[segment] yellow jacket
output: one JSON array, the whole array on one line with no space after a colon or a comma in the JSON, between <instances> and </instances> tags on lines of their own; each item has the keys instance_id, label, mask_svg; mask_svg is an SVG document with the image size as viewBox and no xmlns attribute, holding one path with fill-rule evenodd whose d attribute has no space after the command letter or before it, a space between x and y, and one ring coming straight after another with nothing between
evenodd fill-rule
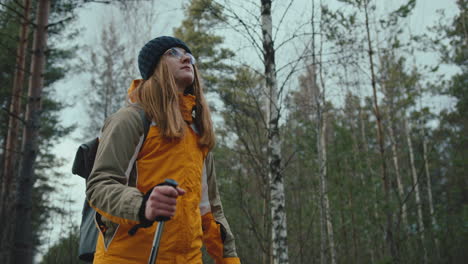
<instances>
[{"instance_id":1,"label":"yellow jacket","mask_svg":"<svg viewBox=\"0 0 468 264\"><path fill-rule=\"evenodd\" d=\"M203 243L217 264L231 264L240 263L236 253L234 239L223 212L216 184L216 178L211 156L198 145L198 136L192 125L192 109L195 104L195 96L180 94L179 99L182 114L186 122L185 135L181 140L167 140L162 138L155 123L150 126L146 140L143 142L143 126L138 111L132 106L123 108L107 119L102 130L102 134L93 169L87 183L87 197L90 205L97 210L96 222L100 232L95 253L94 264L124 264L147 263L157 223L147 228L141 228L132 236L127 232L135 225L140 223L139 210L144 204L144 194L167 178L175 179L181 188L186 189L186 194L178 198L176 213L172 219L166 222L160 244L157 261L158 264L193 263L202 263L201 248ZM137 85L134 80L132 86ZM131 167L135 162L135 168Z\"/></svg>"}]
</instances>

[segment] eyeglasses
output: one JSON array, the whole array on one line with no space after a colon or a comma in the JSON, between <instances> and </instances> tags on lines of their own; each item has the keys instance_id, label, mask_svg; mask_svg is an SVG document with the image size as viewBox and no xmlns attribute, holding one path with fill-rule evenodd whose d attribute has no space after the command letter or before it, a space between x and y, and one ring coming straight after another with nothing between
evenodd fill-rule
<instances>
[{"instance_id":1,"label":"eyeglasses","mask_svg":"<svg viewBox=\"0 0 468 264\"><path fill-rule=\"evenodd\" d=\"M184 55L188 56L192 65L196 63L196 60L192 54L185 51L181 49L175 48L171 48L165 52L164 55L166 55L166 54L172 57L176 58L180 60Z\"/></svg>"}]
</instances>

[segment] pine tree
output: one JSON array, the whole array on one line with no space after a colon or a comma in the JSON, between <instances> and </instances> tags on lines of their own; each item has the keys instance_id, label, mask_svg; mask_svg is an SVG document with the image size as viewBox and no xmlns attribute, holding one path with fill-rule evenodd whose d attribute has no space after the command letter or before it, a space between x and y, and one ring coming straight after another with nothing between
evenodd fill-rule
<instances>
[{"instance_id":1,"label":"pine tree","mask_svg":"<svg viewBox=\"0 0 468 264\"><path fill-rule=\"evenodd\" d=\"M79 260L78 255L79 234L79 230L76 228L72 228L69 232L68 236L61 239L54 245L48 249L47 253L42 257L40 264L49 264L64 263L75 264L84 263Z\"/></svg>"},{"instance_id":2,"label":"pine tree","mask_svg":"<svg viewBox=\"0 0 468 264\"><path fill-rule=\"evenodd\" d=\"M59 124L59 113L65 104L56 100L50 85L65 75L68 69L66 65L58 62L63 61L70 57L71 52L57 49L54 45L48 45L48 53L43 74L45 87L42 94L42 114L39 121L41 126L36 129L38 133L38 143L36 164L30 184L32 188L30 194L34 203L29 206L31 211L29 223L33 226L30 241L33 252L41 242L48 219L54 211L59 211L53 205L49 204L48 195L56 190L54 181L62 175L53 170L63 162L51 152L52 146L71 131L72 127L64 127ZM12 94L13 80L15 69L23 70L25 77L30 77L30 49L25 53L26 61L26 66L18 68L15 64L17 51L20 46L17 38L12 36L18 36L21 20L19 16L22 12L23 8L18 1L2 1L0 13L0 35L9 37L2 38L2 50L0 54L3 59L1 63L2 73L2 86L0 90L5 96L1 96L2 104L2 111L7 114L1 116L5 120L4 124L9 124L8 119L18 119L23 126L26 118L23 107L18 115L12 115L8 108ZM13 249L13 229L12 225L15 221L15 212L4 207L1 217L2 223L0 249L0 262L5 263L10 263L10 253ZM54 38L59 34L63 34L63 30L73 14L69 6L62 1L54 1L51 15L53 19L48 26L50 38ZM6 151L5 139L10 127L0 126L2 146L2 162ZM17 183L18 168L7 173L13 176L10 191L16 189ZM11 201L16 199L16 195L11 195L9 204L16 205ZM16 140L20 141L25 137L18 133ZM21 98L21 105L25 105L25 98L24 94ZM31 10L35 10L37 3L33 2ZM2 176L1 184L3 184L6 172ZM27 24L31 28L32 17ZM31 48L32 37L27 45ZM5 197L6 193L2 191L1 195ZM7 168L2 166L2 172ZM17 160L18 161L24 156L20 156ZM22 218L27 217L20 214Z\"/></svg>"},{"instance_id":3,"label":"pine tree","mask_svg":"<svg viewBox=\"0 0 468 264\"><path fill-rule=\"evenodd\" d=\"M468 118L466 114L468 110L468 88L467 84L468 74L466 66L468 42L468 30L466 26L468 22L468 0L457 0L459 12L449 23L440 24L432 28L435 37L430 43L433 49L438 51L442 63L452 65L461 70L448 81L436 83L435 87L443 94L447 94L455 100L453 111L447 110L442 111L439 126L435 135L438 142L437 153L441 163L435 166L441 168L436 170L436 175L443 178L437 182L442 186L435 187L439 196L441 211L435 215L442 218L438 227L434 227L437 236L441 237L441 262L448 263L461 263L468 257L463 245L467 243L468 234L464 224L468 221L466 211L468 200L468 182L466 176L466 166L468 159Z\"/></svg>"},{"instance_id":4,"label":"pine tree","mask_svg":"<svg viewBox=\"0 0 468 264\"><path fill-rule=\"evenodd\" d=\"M197 66L201 72L205 91L210 92L215 91L220 81L233 73L231 67L227 64L227 60L233 57L234 53L228 49L222 47L224 38L214 33L215 29L225 20L222 7L214 4L213 0L191 0L185 7L185 18L180 26L174 29L174 36L183 40L190 48L197 60Z\"/></svg>"}]
</instances>

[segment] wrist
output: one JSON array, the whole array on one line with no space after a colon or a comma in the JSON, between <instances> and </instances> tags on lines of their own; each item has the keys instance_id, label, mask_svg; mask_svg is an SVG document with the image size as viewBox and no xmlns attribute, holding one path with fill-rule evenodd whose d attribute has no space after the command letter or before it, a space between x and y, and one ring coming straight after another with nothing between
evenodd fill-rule
<instances>
[{"instance_id":1,"label":"wrist","mask_svg":"<svg viewBox=\"0 0 468 264\"><path fill-rule=\"evenodd\" d=\"M150 195L152 193L153 189L150 189L143 197L141 205L138 213L138 217L141 224L149 226L151 226L154 221L154 220L147 219L146 216L145 212L146 210L146 205Z\"/></svg>"}]
</instances>

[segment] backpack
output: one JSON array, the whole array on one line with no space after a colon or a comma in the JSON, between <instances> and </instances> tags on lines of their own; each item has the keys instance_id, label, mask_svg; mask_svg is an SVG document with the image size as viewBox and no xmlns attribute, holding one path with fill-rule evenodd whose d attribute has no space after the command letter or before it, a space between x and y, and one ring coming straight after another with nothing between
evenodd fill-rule
<instances>
[{"instance_id":1,"label":"backpack","mask_svg":"<svg viewBox=\"0 0 468 264\"><path fill-rule=\"evenodd\" d=\"M80 260L91 262L93 261L99 231L95 222L95 216L97 213L89 204L86 198L85 199L82 211L82 218L80 226L80 234L78 255ZM87 181L93 167L99 142L99 138L94 138L94 139L80 145L75 156L72 168L72 173L81 177ZM144 135L143 142L145 141L150 127L150 122L147 118L145 113L141 108L137 108L144 126Z\"/></svg>"}]
</instances>

